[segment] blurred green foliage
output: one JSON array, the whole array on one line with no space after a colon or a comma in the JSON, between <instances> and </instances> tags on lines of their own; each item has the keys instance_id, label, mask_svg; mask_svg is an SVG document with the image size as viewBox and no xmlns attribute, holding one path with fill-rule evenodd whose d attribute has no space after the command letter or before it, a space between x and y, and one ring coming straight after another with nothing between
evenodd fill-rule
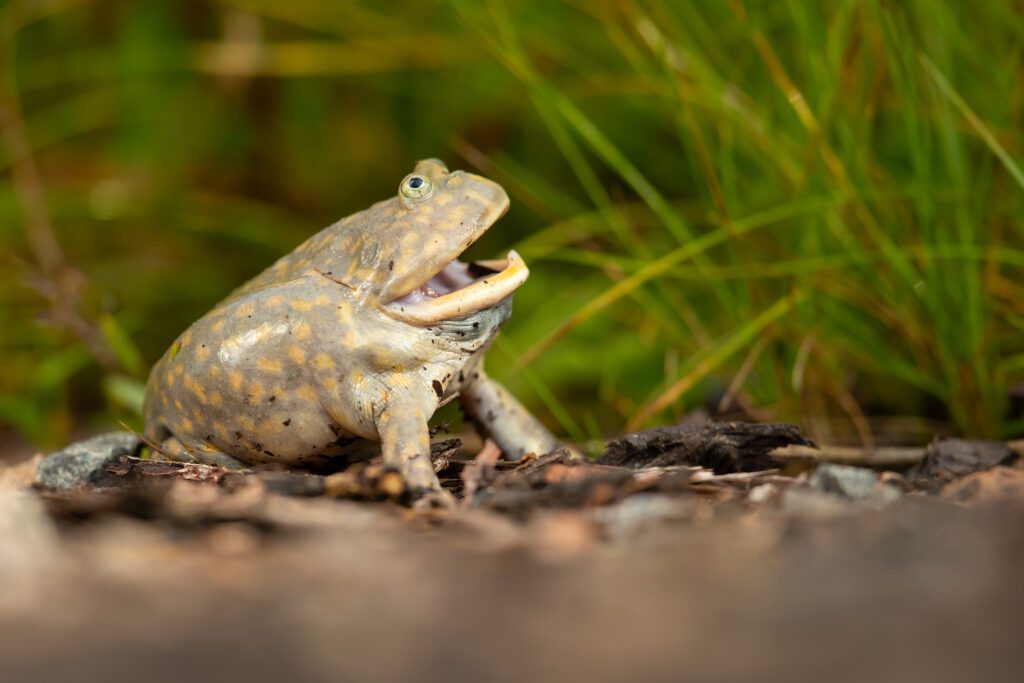
<instances>
[{"instance_id":1,"label":"blurred green foliage","mask_svg":"<svg viewBox=\"0 0 1024 683\"><path fill-rule=\"evenodd\" d=\"M715 2L672 0L338 2L334 0L12 0L0 5L0 318L3 364L0 380L0 420L40 443L60 443L75 426L136 422L145 370L177 333L229 291L316 230L391 193L416 159L432 156L501 181L512 195L513 209L472 253L483 258L515 246L534 271L490 360L490 368L553 424L580 440L677 417L705 405L756 417L798 421L823 440L915 439L936 429L998 437L1022 430L1010 404L1011 389L1024 379L1024 177L1021 173L1024 27L1020 3L746 0Z\"/></svg>"}]
</instances>

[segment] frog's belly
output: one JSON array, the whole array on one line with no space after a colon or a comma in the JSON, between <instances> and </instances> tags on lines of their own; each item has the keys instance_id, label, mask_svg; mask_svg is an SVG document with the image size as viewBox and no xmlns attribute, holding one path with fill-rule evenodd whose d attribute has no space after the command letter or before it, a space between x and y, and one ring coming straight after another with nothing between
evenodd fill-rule
<instances>
[{"instance_id":1,"label":"frog's belly","mask_svg":"<svg viewBox=\"0 0 1024 683\"><path fill-rule=\"evenodd\" d=\"M210 416L200 420L198 424L207 426L206 433L193 429L193 436L242 461L253 464L278 463L282 465L301 465L344 454L364 440L332 422L319 406L306 406L302 399L282 391L275 401L280 406L239 406L243 410L235 414L210 412Z\"/></svg>"},{"instance_id":2,"label":"frog's belly","mask_svg":"<svg viewBox=\"0 0 1024 683\"><path fill-rule=\"evenodd\" d=\"M310 464L340 455L351 456L373 449L374 445L332 421L318 404L311 405L304 396L282 390L258 398L250 394L226 397L215 388L204 388L199 395L192 391L177 392L172 388L162 387L155 372L147 392L146 431L150 438L161 441L168 436L176 436L189 451L196 452L216 450L251 465L276 464L287 466Z\"/></svg>"},{"instance_id":3,"label":"frog's belly","mask_svg":"<svg viewBox=\"0 0 1024 683\"><path fill-rule=\"evenodd\" d=\"M174 358L169 354L158 363L151 374L146 394L145 420L147 436L158 442L173 434L191 452L218 450L248 464L303 465L373 447L351 429L334 421L323 406L324 396L315 390L313 382L318 379L301 373L275 376L272 369L243 371L200 356L201 363L191 358L184 347Z\"/></svg>"},{"instance_id":4,"label":"frog's belly","mask_svg":"<svg viewBox=\"0 0 1024 683\"><path fill-rule=\"evenodd\" d=\"M325 406L336 408L347 401L339 392L350 370L342 353L324 351L344 331L339 323L343 307L327 295L338 288L333 282L320 277L257 291L226 301L195 323L179 337L151 372L146 399L146 432L154 439L173 434L191 451L217 450L249 464L277 463L283 465L301 464L345 451L356 436L375 437L359 425L342 424L336 410L330 414Z\"/></svg>"}]
</instances>

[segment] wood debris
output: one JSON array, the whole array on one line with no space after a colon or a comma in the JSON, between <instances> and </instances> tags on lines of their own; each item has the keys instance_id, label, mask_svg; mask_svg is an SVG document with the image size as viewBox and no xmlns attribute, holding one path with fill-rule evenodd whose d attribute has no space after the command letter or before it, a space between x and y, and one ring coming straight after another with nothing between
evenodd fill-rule
<instances>
[{"instance_id":1,"label":"wood debris","mask_svg":"<svg viewBox=\"0 0 1024 683\"><path fill-rule=\"evenodd\" d=\"M708 468L719 474L770 469L780 465L770 454L775 449L792 445L815 447L814 443L802 435L798 427L792 424L725 422L709 422L695 425L686 424L653 428L625 436L610 443L598 462L607 465L636 468L678 465L694 465Z\"/></svg>"}]
</instances>

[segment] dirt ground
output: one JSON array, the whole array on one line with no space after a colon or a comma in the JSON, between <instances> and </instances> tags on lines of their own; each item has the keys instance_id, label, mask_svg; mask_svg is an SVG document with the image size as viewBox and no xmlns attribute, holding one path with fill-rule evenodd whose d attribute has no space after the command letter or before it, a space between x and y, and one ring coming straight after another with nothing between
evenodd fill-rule
<instances>
[{"instance_id":1,"label":"dirt ground","mask_svg":"<svg viewBox=\"0 0 1024 683\"><path fill-rule=\"evenodd\" d=\"M168 465L124 458L108 468L109 481L86 490L50 492L28 487L35 470L32 461L0 472L0 670L8 681L355 680L386 681L482 680L693 681L1021 681L1024 673L1024 470L1014 454L992 462L885 473L792 461L763 470L764 447L745 445L730 463L683 464L662 438L653 452L590 465L555 454L513 468L484 455L471 464L440 453L438 467L465 502L455 511L416 511L384 498L393 494L384 473L365 468L338 478L238 475L199 466Z\"/></svg>"}]
</instances>

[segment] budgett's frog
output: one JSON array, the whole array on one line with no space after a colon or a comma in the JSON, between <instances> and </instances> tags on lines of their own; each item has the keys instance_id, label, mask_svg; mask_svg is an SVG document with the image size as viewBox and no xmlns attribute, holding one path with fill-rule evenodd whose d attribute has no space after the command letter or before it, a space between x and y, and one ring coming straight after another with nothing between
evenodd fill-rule
<instances>
[{"instance_id":1,"label":"budgett's frog","mask_svg":"<svg viewBox=\"0 0 1024 683\"><path fill-rule=\"evenodd\" d=\"M509 198L501 186L485 178L460 171L450 172L439 160L423 160L400 183L398 193L319 232L236 291L180 335L150 372L144 409L146 436L172 458L235 467L267 465L298 466L353 451L369 440L379 441L384 462L402 473L415 497L447 502L429 459L428 421L437 409L458 396L468 416L512 458L551 451L559 442L507 390L484 374L483 355L511 311L511 295L528 278L527 266L513 250L502 260L465 264L457 258L508 209Z\"/></svg>"}]
</instances>

